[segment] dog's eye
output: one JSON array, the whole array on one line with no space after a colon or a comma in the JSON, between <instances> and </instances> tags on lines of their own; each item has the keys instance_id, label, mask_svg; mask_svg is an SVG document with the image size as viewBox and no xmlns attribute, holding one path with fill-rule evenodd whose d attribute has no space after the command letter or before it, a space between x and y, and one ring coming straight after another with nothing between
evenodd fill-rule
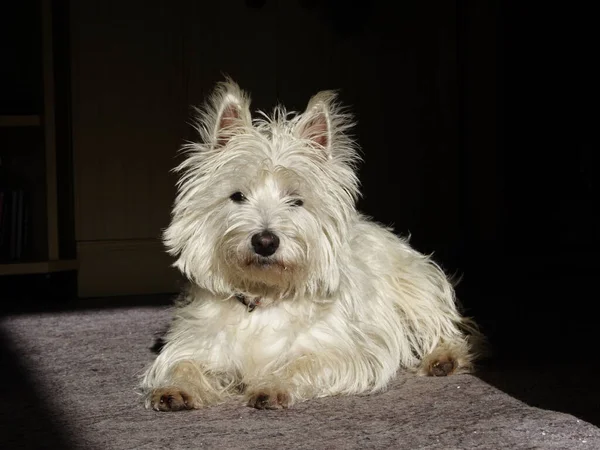
<instances>
[{"instance_id":1,"label":"dog's eye","mask_svg":"<svg viewBox=\"0 0 600 450\"><path fill-rule=\"evenodd\" d=\"M303 206L304 203L303 200L299 199L293 199L290 201L290 205L295 207L299 207Z\"/></svg>"},{"instance_id":2,"label":"dog's eye","mask_svg":"<svg viewBox=\"0 0 600 450\"><path fill-rule=\"evenodd\" d=\"M243 193L242 193L238 191L236 192L234 192L230 197L231 200L236 203L241 203L246 201L246 198Z\"/></svg>"}]
</instances>

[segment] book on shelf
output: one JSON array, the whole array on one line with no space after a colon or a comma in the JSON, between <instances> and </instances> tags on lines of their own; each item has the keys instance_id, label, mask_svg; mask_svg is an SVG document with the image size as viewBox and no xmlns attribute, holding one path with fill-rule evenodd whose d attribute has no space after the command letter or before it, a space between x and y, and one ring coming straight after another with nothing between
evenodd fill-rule
<instances>
[{"instance_id":1,"label":"book on shelf","mask_svg":"<svg viewBox=\"0 0 600 450\"><path fill-rule=\"evenodd\" d=\"M17 188L0 188L0 261L7 262L17 262L27 257L28 251L30 227L29 212L30 211L27 193L23 189Z\"/></svg>"}]
</instances>

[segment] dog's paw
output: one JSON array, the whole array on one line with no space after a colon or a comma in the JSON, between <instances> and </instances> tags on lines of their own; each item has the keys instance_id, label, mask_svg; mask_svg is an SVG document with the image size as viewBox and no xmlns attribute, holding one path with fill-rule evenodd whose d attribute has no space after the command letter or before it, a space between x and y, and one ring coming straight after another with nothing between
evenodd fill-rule
<instances>
[{"instance_id":1,"label":"dog's paw","mask_svg":"<svg viewBox=\"0 0 600 450\"><path fill-rule=\"evenodd\" d=\"M455 342L440 345L431 353L423 358L420 365L417 370L418 375L438 377L447 376L457 374L469 373L473 370L472 357L466 342Z\"/></svg>"},{"instance_id":2,"label":"dog's paw","mask_svg":"<svg viewBox=\"0 0 600 450\"><path fill-rule=\"evenodd\" d=\"M427 375L430 376L440 377L443 376L448 376L454 373L458 365L456 360L449 356L443 356L432 361L429 365L427 369Z\"/></svg>"},{"instance_id":3,"label":"dog's paw","mask_svg":"<svg viewBox=\"0 0 600 450\"><path fill-rule=\"evenodd\" d=\"M259 409L269 409L271 410L288 408L291 404L291 398L289 394L283 390L269 389L261 389L249 393L247 406Z\"/></svg>"},{"instance_id":4,"label":"dog's paw","mask_svg":"<svg viewBox=\"0 0 600 450\"><path fill-rule=\"evenodd\" d=\"M166 387L164 388L159 388L154 390L151 395L150 404L151 408L157 411L174 411L194 409L196 407L192 396L186 392L176 387Z\"/></svg>"}]
</instances>

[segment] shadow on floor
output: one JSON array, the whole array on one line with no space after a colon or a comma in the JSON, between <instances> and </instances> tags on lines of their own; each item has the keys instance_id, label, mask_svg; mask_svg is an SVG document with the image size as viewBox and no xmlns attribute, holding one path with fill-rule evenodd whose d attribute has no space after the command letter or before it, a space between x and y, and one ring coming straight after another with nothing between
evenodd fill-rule
<instances>
[{"instance_id":1,"label":"shadow on floor","mask_svg":"<svg viewBox=\"0 0 600 450\"><path fill-rule=\"evenodd\" d=\"M77 435L69 430L69 425L53 412L52 406L44 402L45 393L39 392L37 383L24 365L24 359L15 348L10 338L0 329L0 397L3 401L4 408L0 408L0 449L58 449L69 450L77 448L86 448L77 444ZM165 294L79 299L64 294L64 289L48 289L46 278L39 280L40 295L22 294L15 290L11 299L7 295L8 290L1 291L3 296L0 306L0 317L7 316L75 311L91 311L105 309L123 309L135 307L166 307L171 306L176 294ZM157 346L163 330L157 330Z\"/></svg>"},{"instance_id":2,"label":"shadow on floor","mask_svg":"<svg viewBox=\"0 0 600 450\"><path fill-rule=\"evenodd\" d=\"M2 398L3 406L0 410L0 449L61 449L68 450L76 448L63 424L59 423L50 406L42 401L43 396L38 392L36 384L22 364L20 356L15 352L8 337L0 330L0 383L0 398Z\"/></svg>"},{"instance_id":3,"label":"shadow on floor","mask_svg":"<svg viewBox=\"0 0 600 450\"><path fill-rule=\"evenodd\" d=\"M570 414L600 427L600 387L597 380L600 367L596 364L583 361L572 363L549 362L540 363L512 360L498 360L489 362L482 366L476 375L485 382L531 406Z\"/></svg>"},{"instance_id":4,"label":"shadow on floor","mask_svg":"<svg viewBox=\"0 0 600 450\"><path fill-rule=\"evenodd\" d=\"M463 290L463 295L468 296L471 305L479 305L474 314L491 342L492 357L482 363L477 376L486 382L531 406L568 413L600 427L600 384L597 380L600 372L600 362L595 355L598 339L594 296L588 293L595 292L595 278L586 274L562 274L557 270L553 277L546 272L541 274L529 273L520 278L515 277L513 284L490 283L486 288L472 291Z\"/></svg>"}]
</instances>

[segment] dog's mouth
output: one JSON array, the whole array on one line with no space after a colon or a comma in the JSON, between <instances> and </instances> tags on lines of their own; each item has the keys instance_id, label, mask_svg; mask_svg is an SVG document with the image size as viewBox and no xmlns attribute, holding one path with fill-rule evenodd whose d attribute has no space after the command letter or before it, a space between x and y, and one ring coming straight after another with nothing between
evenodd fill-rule
<instances>
[{"instance_id":1,"label":"dog's mouth","mask_svg":"<svg viewBox=\"0 0 600 450\"><path fill-rule=\"evenodd\" d=\"M282 261L272 257L265 257L258 255L254 255L248 258L247 258L245 262L248 267L256 268L262 270L269 270L276 269L286 271L288 270L288 266Z\"/></svg>"},{"instance_id":2,"label":"dog's mouth","mask_svg":"<svg viewBox=\"0 0 600 450\"><path fill-rule=\"evenodd\" d=\"M288 293L298 280L300 266L293 262L274 255L267 257L254 254L245 254L238 259L233 273L234 277L231 282L238 290L251 295L271 298L280 297L284 293Z\"/></svg>"}]
</instances>

